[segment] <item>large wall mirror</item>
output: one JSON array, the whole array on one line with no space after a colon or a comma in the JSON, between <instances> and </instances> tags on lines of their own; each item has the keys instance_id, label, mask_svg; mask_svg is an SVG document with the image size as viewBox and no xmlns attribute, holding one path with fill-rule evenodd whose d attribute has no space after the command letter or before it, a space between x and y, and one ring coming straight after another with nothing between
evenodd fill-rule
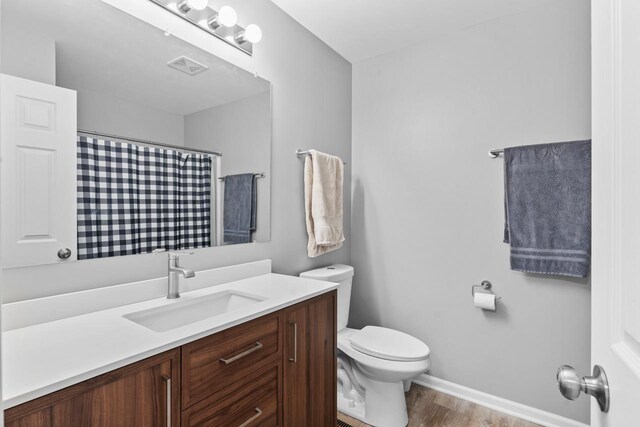
<instances>
[{"instance_id":1,"label":"large wall mirror","mask_svg":"<svg viewBox=\"0 0 640 427\"><path fill-rule=\"evenodd\" d=\"M8 219L21 231L2 247L7 250L20 243L59 239L47 250L56 252L52 260L10 262L5 267L64 261L68 248L72 260L145 253L158 249L177 250L270 240L271 83L98 0L1 0L1 70L9 89L1 95L32 100L19 105L16 114L25 123L17 132L32 131L32 135L2 131L3 159L27 166L8 175L10 200L31 211L49 210L34 219L10 212ZM74 162L61 161L62 148L53 154L36 144L39 152L24 150L25 140L42 138L44 130L59 132L72 121L60 123L65 103L39 97L51 87L75 92L74 134L59 143L73 146ZM76 197L75 218L76 245L62 242L50 221L58 221L54 199L62 191L52 177L66 173L55 168L74 168ZM56 166L47 163L46 175L37 164L43 156L55 158ZM45 111L41 124L38 111ZM22 90L37 96L19 94ZM221 43L212 37L211 43Z\"/></svg>"}]
</instances>

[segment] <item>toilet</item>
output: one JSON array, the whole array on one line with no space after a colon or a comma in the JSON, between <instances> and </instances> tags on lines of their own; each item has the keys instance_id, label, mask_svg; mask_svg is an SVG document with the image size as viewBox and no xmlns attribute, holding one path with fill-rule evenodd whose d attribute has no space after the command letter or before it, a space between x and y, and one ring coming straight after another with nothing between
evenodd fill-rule
<instances>
[{"instance_id":1,"label":"toilet","mask_svg":"<svg viewBox=\"0 0 640 427\"><path fill-rule=\"evenodd\" d=\"M354 270L351 266L337 264L301 273L300 277L339 283L337 294L338 363L337 378L338 388L337 393L338 411L376 427L405 427L408 422L408 418L404 392L409 390L411 380L429 369L431 364L429 346L411 335L392 329L374 326L367 326L360 330L347 327Z\"/></svg>"}]
</instances>

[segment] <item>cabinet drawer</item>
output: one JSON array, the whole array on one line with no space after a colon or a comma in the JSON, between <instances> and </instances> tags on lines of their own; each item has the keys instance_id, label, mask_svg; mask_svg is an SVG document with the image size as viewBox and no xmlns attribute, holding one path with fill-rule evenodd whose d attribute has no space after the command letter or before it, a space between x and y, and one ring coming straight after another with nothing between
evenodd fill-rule
<instances>
[{"instance_id":1,"label":"cabinet drawer","mask_svg":"<svg viewBox=\"0 0 640 427\"><path fill-rule=\"evenodd\" d=\"M259 370L202 401L183 411L182 427L242 427L273 426L281 425L280 418L280 404L281 396L279 376L280 365L276 364Z\"/></svg>"},{"instance_id":2,"label":"cabinet drawer","mask_svg":"<svg viewBox=\"0 0 640 427\"><path fill-rule=\"evenodd\" d=\"M183 378L182 401L184 409L220 390L230 384L240 380L249 373L266 365L280 359L282 347L282 312L277 312L232 328L183 346L182 353L183 360L182 369Z\"/></svg>"}]
</instances>

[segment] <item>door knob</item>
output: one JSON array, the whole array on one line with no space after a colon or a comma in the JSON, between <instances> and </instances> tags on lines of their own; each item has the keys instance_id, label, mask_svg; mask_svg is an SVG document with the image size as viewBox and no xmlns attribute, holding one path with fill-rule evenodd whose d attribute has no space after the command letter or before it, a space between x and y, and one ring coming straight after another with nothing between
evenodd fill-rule
<instances>
[{"instance_id":1,"label":"door knob","mask_svg":"<svg viewBox=\"0 0 640 427\"><path fill-rule=\"evenodd\" d=\"M61 249L57 252L57 256L61 259L68 259L71 255L71 250L68 248L63 248L65 249Z\"/></svg>"},{"instance_id":2,"label":"door knob","mask_svg":"<svg viewBox=\"0 0 640 427\"><path fill-rule=\"evenodd\" d=\"M602 412L608 412L610 399L608 382L606 374L603 368L596 364L593 369L593 375L580 378L576 370L572 366L564 365L558 369L557 376L557 380L560 392L566 398L570 400L574 400L580 396L581 392L586 393L596 398Z\"/></svg>"}]
</instances>

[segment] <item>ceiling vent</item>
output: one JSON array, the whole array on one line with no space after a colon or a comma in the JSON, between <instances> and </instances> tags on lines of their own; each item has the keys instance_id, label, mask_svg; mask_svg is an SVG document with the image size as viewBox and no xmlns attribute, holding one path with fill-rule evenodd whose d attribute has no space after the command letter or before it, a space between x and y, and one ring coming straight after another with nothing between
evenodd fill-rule
<instances>
[{"instance_id":1,"label":"ceiling vent","mask_svg":"<svg viewBox=\"0 0 640 427\"><path fill-rule=\"evenodd\" d=\"M207 66L185 56L181 56L167 63L168 66L192 76L193 76L207 70L208 68Z\"/></svg>"}]
</instances>

